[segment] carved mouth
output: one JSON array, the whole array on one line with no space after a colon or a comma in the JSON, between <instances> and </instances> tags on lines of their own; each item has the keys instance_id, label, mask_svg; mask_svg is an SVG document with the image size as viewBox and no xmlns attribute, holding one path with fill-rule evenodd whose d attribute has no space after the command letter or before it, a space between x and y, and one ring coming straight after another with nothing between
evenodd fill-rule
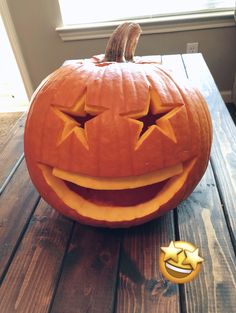
<instances>
[{"instance_id":1,"label":"carved mouth","mask_svg":"<svg viewBox=\"0 0 236 313\"><path fill-rule=\"evenodd\" d=\"M142 175L138 176L128 177L113 178L95 177L67 172L57 168L53 168L52 173L55 177L61 179L65 182L69 189L91 202L101 205L124 206L131 206L146 202L156 196L156 195L164 186L171 177L181 174L183 171L183 167L182 162L176 165L165 169L158 170L149 174Z\"/></svg>"},{"instance_id":2,"label":"carved mouth","mask_svg":"<svg viewBox=\"0 0 236 313\"><path fill-rule=\"evenodd\" d=\"M106 205L110 206L129 207L144 203L154 198L158 192L160 192L165 185L169 181L167 180L157 183L146 186L136 188L119 190L98 190L80 186L76 184L66 181L65 182L68 188L84 199L92 203L102 206Z\"/></svg>"},{"instance_id":3,"label":"carved mouth","mask_svg":"<svg viewBox=\"0 0 236 313\"><path fill-rule=\"evenodd\" d=\"M53 168L52 173L55 176L66 181L71 182L80 186L98 190L117 190L132 189L149 185L155 184L163 181L174 176L181 174L183 171L183 163L178 164L167 168L162 169L146 174L137 176L113 178L99 177L94 177L86 175L73 173L56 168Z\"/></svg>"},{"instance_id":4,"label":"carved mouth","mask_svg":"<svg viewBox=\"0 0 236 313\"><path fill-rule=\"evenodd\" d=\"M175 176L168 174L168 170L164 172L156 172L154 176L148 174L150 185L140 186L143 176L138 177L141 179L133 178L129 178L129 182L134 183L133 188L119 189L115 189L116 184L121 183L119 179L115 180L116 183L111 183L111 180L98 180L95 185L93 177L89 177L88 181L81 179L82 175L75 174L56 169L46 165L38 164L38 166L41 171L46 182L56 194L69 208L73 209L79 214L88 218L99 220L113 221L117 222L121 221L123 222L141 218L149 215L157 211L159 207L168 201L173 197L173 193L178 192L184 184L196 161L196 159L195 159L176 166L175 171ZM106 183L110 183L110 189L106 190L102 189ZM126 180L121 182L128 184ZM156 180L152 177L156 176ZM100 185L100 189L96 187Z\"/></svg>"}]
</instances>

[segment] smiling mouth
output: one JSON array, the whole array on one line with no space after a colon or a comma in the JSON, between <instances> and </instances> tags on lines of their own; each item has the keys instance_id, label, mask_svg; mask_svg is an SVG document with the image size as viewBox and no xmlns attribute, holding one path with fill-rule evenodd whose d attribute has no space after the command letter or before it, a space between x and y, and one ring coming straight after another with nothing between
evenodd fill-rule
<instances>
[{"instance_id":1,"label":"smiling mouth","mask_svg":"<svg viewBox=\"0 0 236 313\"><path fill-rule=\"evenodd\" d=\"M116 185L120 183L119 179L114 179L115 183L112 184L113 178L108 181L109 185L113 185L111 190L96 189L101 184L104 189L104 182L99 178L95 183L92 176L87 178L92 179L93 183L86 186L80 174L79 175L64 171L59 170L44 164L38 162L38 167L47 183L55 193L60 200L69 208L74 210L79 215L93 220L110 222L123 223L136 219L138 220L144 217L148 217L155 213L158 216L157 212L161 206L173 198L173 189L177 193L183 186L196 162L195 158L177 166L175 176L168 174L168 168L163 172L155 173L154 177L158 177L156 181L152 181L153 173L138 177L134 184L135 179L129 178L131 184L130 188L124 189L115 189ZM148 180L151 185L138 186L141 181L146 184ZM55 207L57 204L52 203ZM125 179L125 184L128 184ZM133 188L133 182L135 188Z\"/></svg>"},{"instance_id":2,"label":"smiling mouth","mask_svg":"<svg viewBox=\"0 0 236 313\"><path fill-rule=\"evenodd\" d=\"M183 164L181 163L176 164L176 165L166 168L154 171L150 173L138 176L124 177L114 177L110 178L102 177L96 177L80 174L73 173L56 168L53 168L52 173L55 176L59 178L83 187L88 188L99 190L116 190L133 189L162 182L174 176L181 174L183 171Z\"/></svg>"},{"instance_id":3,"label":"smiling mouth","mask_svg":"<svg viewBox=\"0 0 236 313\"><path fill-rule=\"evenodd\" d=\"M138 176L114 178L96 177L80 174L71 173L57 168L52 168L52 174L59 179L63 180L69 189L89 201L100 205L127 206L133 206L147 201L153 198L164 186L171 177L181 174L183 171L183 167L182 162L169 168L159 170L146 174Z\"/></svg>"},{"instance_id":4,"label":"smiling mouth","mask_svg":"<svg viewBox=\"0 0 236 313\"><path fill-rule=\"evenodd\" d=\"M172 276L174 277L183 278L187 276L192 273L192 270L191 269L183 268L176 266L167 262L165 264L167 272Z\"/></svg>"}]
</instances>

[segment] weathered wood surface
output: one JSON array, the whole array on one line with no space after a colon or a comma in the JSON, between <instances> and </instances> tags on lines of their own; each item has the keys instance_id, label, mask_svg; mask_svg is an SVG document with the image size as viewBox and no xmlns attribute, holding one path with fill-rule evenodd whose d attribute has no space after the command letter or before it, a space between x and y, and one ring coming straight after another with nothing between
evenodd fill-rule
<instances>
[{"instance_id":1,"label":"weathered wood surface","mask_svg":"<svg viewBox=\"0 0 236 313\"><path fill-rule=\"evenodd\" d=\"M10 267L2 284L0 291L0 312L46 313L49 309L60 274L61 267L64 255L66 251L68 242L72 228L73 222L63 217L41 200L36 209L34 214L30 220L28 226L15 254Z\"/></svg>"},{"instance_id":2,"label":"weathered wood surface","mask_svg":"<svg viewBox=\"0 0 236 313\"><path fill-rule=\"evenodd\" d=\"M2 151L4 147L8 144L9 141L12 141L12 137L18 132L19 128L23 128L24 126L27 115L27 112L19 112L19 117L17 121L13 125L10 129L9 127L7 134L4 136L4 140L0 143L0 151Z\"/></svg>"},{"instance_id":3,"label":"weathered wood surface","mask_svg":"<svg viewBox=\"0 0 236 313\"><path fill-rule=\"evenodd\" d=\"M30 181L24 161L20 166L2 194L0 198L0 284L3 279L8 266L9 266L12 258L14 257L14 253L19 242L24 234L25 229L39 199L39 196L35 189Z\"/></svg>"},{"instance_id":4,"label":"weathered wood surface","mask_svg":"<svg viewBox=\"0 0 236 313\"><path fill-rule=\"evenodd\" d=\"M77 312L109 313L113 312L118 271L118 267L120 247L120 243L123 231L121 230L112 230L100 228L96 228L80 225L76 223L72 237L62 270L62 274L52 308L51 313L75 313L75 308L79 308Z\"/></svg>"},{"instance_id":5,"label":"weathered wood surface","mask_svg":"<svg viewBox=\"0 0 236 313\"><path fill-rule=\"evenodd\" d=\"M192 313L199 312L205 313L224 312L236 312L236 300L235 296L236 284L236 260L229 232L215 182L211 167L209 166L206 173L200 183L188 199L178 206L178 227L181 240L192 242L198 247L201 254L204 258L202 269L198 276L191 283L183 285L184 293L184 297L182 307L185 307L184 312Z\"/></svg>"},{"instance_id":6,"label":"weathered wood surface","mask_svg":"<svg viewBox=\"0 0 236 313\"><path fill-rule=\"evenodd\" d=\"M171 240L175 239L173 215L172 211L159 219L141 226L126 230L121 250L120 264L117 296L116 313L130 312L128 313L145 312L151 313L166 312L164 313L172 312L174 313L179 312L179 293L178 286L167 281L161 274L159 268L159 259L161 246L168 246Z\"/></svg>"},{"instance_id":7,"label":"weathered wood surface","mask_svg":"<svg viewBox=\"0 0 236 313\"><path fill-rule=\"evenodd\" d=\"M234 251L221 202L212 169L213 160L215 156L213 150L211 161L205 174L198 186L186 201L179 205L177 210L178 228L180 239L186 241L194 243L200 250L205 260L202 271L194 281L181 287L181 301L184 312L201 312L205 313L212 312L232 312L236 310L235 290L236 284L236 265ZM195 75L193 70L188 71L188 67L192 65L193 62L186 63L182 61L181 56L171 56L172 62L178 72L187 73L190 79ZM202 67L203 60L194 68L203 74L197 74L202 85L201 91L204 95L204 86L213 85L213 80L209 75L205 75L204 71L199 71L199 67ZM214 99L209 96L207 101L210 108L214 105L210 102ZM163 63L168 65L169 55L163 58ZM197 58L193 55L192 59ZM214 129L214 133L218 130Z\"/></svg>"},{"instance_id":8,"label":"weathered wood surface","mask_svg":"<svg viewBox=\"0 0 236 313\"><path fill-rule=\"evenodd\" d=\"M190 197L175 210L156 220L141 226L125 230L109 230L81 225L61 216L41 199L30 181L24 161L20 160L23 150L23 132L21 127L14 131L11 138L0 153L0 308L0 312L9 313L73 313L78 312L85 313L161 313L165 312L202 313L236 312L235 281L236 266L233 246L235 233L235 191L236 167L234 161L236 131L204 62L199 55L174 55L162 57L162 63L178 74L178 78L182 80L188 75L199 87L206 99L212 113L214 132L214 141L210 164L205 175ZM160 247L168 245L170 241L180 239L194 243L200 249L200 253L205 259L200 274L193 281L182 286L168 282L160 273L159 268Z\"/></svg>"},{"instance_id":9,"label":"weathered wood surface","mask_svg":"<svg viewBox=\"0 0 236 313\"><path fill-rule=\"evenodd\" d=\"M186 68L187 75L198 87L202 93L208 104L211 115L213 126L213 142L211 154L211 161L218 187L219 192L224 206L224 210L229 226L235 249L236 251L236 127L222 99L214 81L204 60L201 54L197 54L195 55L183 55L183 62Z\"/></svg>"},{"instance_id":10,"label":"weathered wood surface","mask_svg":"<svg viewBox=\"0 0 236 313\"><path fill-rule=\"evenodd\" d=\"M9 132L12 136L11 135L11 140L8 140L7 144L0 150L0 194L1 194L11 177L14 173L15 170L18 166L22 159L23 153L23 138L24 126L26 117L25 113L19 120L14 127L12 131L11 129Z\"/></svg>"}]
</instances>

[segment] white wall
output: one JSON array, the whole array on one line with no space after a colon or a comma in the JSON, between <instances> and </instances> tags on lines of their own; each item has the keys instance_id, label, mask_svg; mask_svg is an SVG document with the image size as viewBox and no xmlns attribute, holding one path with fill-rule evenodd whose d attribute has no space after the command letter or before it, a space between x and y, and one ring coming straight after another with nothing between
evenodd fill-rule
<instances>
[{"instance_id":1,"label":"white wall","mask_svg":"<svg viewBox=\"0 0 236 313\"><path fill-rule=\"evenodd\" d=\"M89 57L95 54L103 53L107 40L105 39L99 39L67 42L63 42L54 29L62 23L57 0L40 0L36 1L28 0L7 0L12 18L18 35L18 37L25 60L34 88L36 87L43 78L62 64L64 60ZM230 27L226 28L221 28L204 30L190 31L160 34L142 35L139 42L136 52L137 55L154 54L166 54L185 53L186 45L187 42L199 42L199 49L202 53L213 75L220 90L231 90L233 85L234 76L236 71L236 27Z\"/></svg>"}]
</instances>

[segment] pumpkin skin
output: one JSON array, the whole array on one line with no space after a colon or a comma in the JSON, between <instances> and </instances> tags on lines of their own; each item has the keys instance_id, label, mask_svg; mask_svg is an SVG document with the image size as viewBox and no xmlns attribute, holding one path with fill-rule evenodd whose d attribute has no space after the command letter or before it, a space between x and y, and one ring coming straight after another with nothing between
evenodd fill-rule
<instances>
[{"instance_id":1,"label":"pumpkin skin","mask_svg":"<svg viewBox=\"0 0 236 313\"><path fill-rule=\"evenodd\" d=\"M96 56L90 59L80 60L65 64L44 80L36 91L32 99L25 129L25 154L27 165L32 181L44 199L64 215L83 223L96 226L115 227L128 227L146 222L161 215L174 208L192 192L204 173L208 163L212 138L212 128L209 114L205 101L197 89L188 82L180 82L161 65L157 63L155 57L136 57L133 62L123 63L103 61L103 56Z\"/></svg>"}]
</instances>

